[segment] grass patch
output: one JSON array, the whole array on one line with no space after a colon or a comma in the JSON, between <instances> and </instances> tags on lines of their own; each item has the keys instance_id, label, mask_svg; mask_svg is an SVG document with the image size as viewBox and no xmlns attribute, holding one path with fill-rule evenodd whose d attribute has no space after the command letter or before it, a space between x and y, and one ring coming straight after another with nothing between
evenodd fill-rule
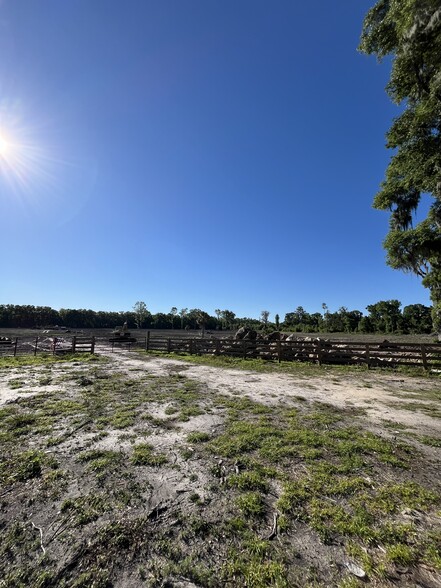
<instances>
[{"instance_id":1,"label":"grass patch","mask_svg":"<svg viewBox=\"0 0 441 588\"><path fill-rule=\"evenodd\" d=\"M0 482L5 486L19 482L25 482L30 479L37 478L41 476L45 467L51 467L55 469L58 467L58 463L51 457L40 451L34 450L27 450L22 452L18 452L12 455L4 457L0 462Z\"/></svg>"},{"instance_id":2,"label":"grass patch","mask_svg":"<svg viewBox=\"0 0 441 588\"><path fill-rule=\"evenodd\" d=\"M150 444L144 443L143 444L139 444L134 447L133 452L131 459L131 464L138 466L160 466L165 464L168 460L166 456L162 454L155 453L153 448Z\"/></svg>"},{"instance_id":3,"label":"grass patch","mask_svg":"<svg viewBox=\"0 0 441 588\"><path fill-rule=\"evenodd\" d=\"M0 551L0 576L6 587L139 585L162 586L187 581L206 588L279 587L352 587L361 583L340 566L347 559L364 568L371 583L378 586L399 574L411 586L413 571L423 564L435 578L441 577L441 549L440 498L432 488L418 482L426 476L424 454L391 436L391 429L401 430L397 423L385 423L386 435L375 435L365 429L366 414L351 406L341 410L329 404L307 401L304 396L288 398L271 406L239 394L221 395L179 373L158 377L141 373L105 372L100 364L71 363L71 367L45 365L44 380L58 384L68 381L68 394L53 389L19 400L0 409L0 483L4 489L1 499L3 518ZM334 379L359 371L302 365L299 378L326 373ZM207 413L216 422L214 429L191 430L181 422ZM38 381L41 374L30 365L31 379L24 368L19 379ZM162 442L168 445L171 426L175 442L170 453L157 450ZM414 436L432 446L436 452L437 439ZM47 555L43 556L39 532L30 522L41 528ZM275 519L277 523L277 536L270 535ZM252 361L240 362L248 370ZM106 449L100 441L107 435Z\"/></svg>"},{"instance_id":4,"label":"grass patch","mask_svg":"<svg viewBox=\"0 0 441 588\"><path fill-rule=\"evenodd\" d=\"M265 513L265 509L261 494L254 492L246 492L238 497L236 500L236 505L241 512L243 516L248 517L260 517Z\"/></svg>"},{"instance_id":5,"label":"grass patch","mask_svg":"<svg viewBox=\"0 0 441 588\"><path fill-rule=\"evenodd\" d=\"M210 440L210 436L208 433L204 432L199 432L195 431L190 433L187 436L187 442L192 443L201 443L206 442Z\"/></svg>"}]
</instances>

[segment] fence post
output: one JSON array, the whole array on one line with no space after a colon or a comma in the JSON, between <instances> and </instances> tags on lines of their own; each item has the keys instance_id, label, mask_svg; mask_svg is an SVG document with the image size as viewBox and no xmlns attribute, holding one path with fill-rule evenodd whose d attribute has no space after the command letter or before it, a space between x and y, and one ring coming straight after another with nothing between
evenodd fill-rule
<instances>
[{"instance_id":1,"label":"fence post","mask_svg":"<svg viewBox=\"0 0 441 588\"><path fill-rule=\"evenodd\" d=\"M422 358L423 366L425 370L428 370L427 358L426 353L426 349L424 344L421 344L421 354Z\"/></svg>"},{"instance_id":2,"label":"fence post","mask_svg":"<svg viewBox=\"0 0 441 588\"><path fill-rule=\"evenodd\" d=\"M216 355L220 355L220 341L217 337L215 340L215 353Z\"/></svg>"},{"instance_id":3,"label":"fence post","mask_svg":"<svg viewBox=\"0 0 441 588\"><path fill-rule=\"evenodd\" d=\"M277 349L278 361L279 365L281 363L282 347L280 339L277 342Z\"/></svg>"},{"instance_id":4,"label":"fence post","mask_svg":"<svg viewBox=\"0 0 441 588\"><path fill-rule=\"evenodd\" d=\"M322 350L320 338L317 342L317 358L319 366L323 365L322 364Z\"/></svg>"},{"instance_id":5,"label":"fence post","mask_svg":"<svg viewBox=\"0 0 441 588\"><path fill-rule=\"evenodd\" d=\"M92 336L91 349L91 354L94 354L95 350L95 336Z\"/></svg>"},{"instance_id":6,"label":"fence post","mask_svg":"<svg viewBox=\"0 0 441 588\"><path fill-rule=\"evenodd\" d=\"M243 339L242 342L242 349L243 359L246 359L246 340Z\"/></svg>"},{"instance_id":7,"label":"fence post","mask_svg":"<svg viewBox=\"0 0 441 588\"><path fill-rule=\"evenodd\" d=\"M150 335L150 331L147 331L145 346L145 351L149 351Z\"/></svg>"},{"instance_id":8,"label":"fence post","mask_svg":"<svg viewBox=\"0 0 441 588\"><path fill-rule=\"evenodd\" d=\"M37 354L38 341L39 337L37 336L35 341L34 354L34 358Z\"/></svg>"},{"instance_id":9,"label":"fence post","mask_svg":"<svg viewBox=\"0 0 441 588\"><path fill-rule=\"evenodd\" d=\"M169 337L167 340L167 353L170 353L171 347L171 340Z\"/></svg>"},{"instance_id":10,"label":"fence post","mask_svg":"<svg viewBox=\"0 0 441 588\"><path fill-rule=\"evenodd\" d=\"M16 356L17 352L18 339L16 336L14 346L14 357Z\"/></svg>"},{"instance_id":11,"label":"fence post","mask_svg":"<svg viewBox=\"0 0 441 588\"><path fill-rule=\"evenodd\" d=\"M53 342L53 351L52 349L53 355L55 355L55 354L57 339L58 338L54 337Z\"/></svg>"},{"instance_id":12,"label":"fence post","mask_svg":"<svg viewBox=\"0 0 441 588\"><path fill-rule=\"evenodd\" d=\"M194 340L192 337L190 340L189 351L191 356L193 354L194 344Z\"/></svg>"},{"instance_id":13,"label":"fence post","mask_svg":"<svg viewBox=\"0 0 441 588\"><path fill-rule=\"evenodd\" d=\"M369 343L366 343L366 360L368 369L370 369L371 364L370 359L370 347Z\"/></svg>"},{"instance_id":14,"label":"fence post","mask_svg":"<svg viewBox=\"0 0 441 588\"><path fill-rule=\"evenodd\" d=\"M72 341L72 352L74 355L76 348L76 336L73 336Z\"/></svg>"}]
</instances>

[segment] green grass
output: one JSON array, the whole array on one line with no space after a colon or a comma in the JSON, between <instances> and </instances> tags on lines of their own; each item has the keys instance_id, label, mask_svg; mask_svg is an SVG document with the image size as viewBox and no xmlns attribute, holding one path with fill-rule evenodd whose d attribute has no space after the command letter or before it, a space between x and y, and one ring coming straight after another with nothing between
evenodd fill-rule
<instances>
[{"instance_id":1,"label":"green grass","mask_svg":"<svg viewBox=\"0 0 441 588\"><path fill-rule=\"evenodd\" d=\"M135 445L131 459L131 463L136 466L160 466L165 464L168 460L166 456L159 453L155 453L153 447L146 443Z\"/></svg>"},{"instance_id":2,"label":"green grass","mask_svg":"<svg viewBox=\"0 0 441 588\"><path fill-rule=\"evenodd\" d=\"M423 435L425 436L421 436L417 437L420 442L426 445L434 447L441 447L441 438L435 437L427 436Z\"/></svg>"},{"instance_id":3,"label":"green grass","mask_svg":"<svg viewBox=\"0 0 441 588\"><path fill-rule=\"evenodd\" d=\"M55 469L59 466L55 459L38 450L26 450L24 451L19 451L14 454L4 457L0 462L0 480L1 484L6 486L18 482L25 482L31 479L40 477L46 467Z\"/></svg>"},{"instance_id":4,"label":"green grass","mask_svg":"<svg viewBox=\"0 0 441 588\"><path fill-rule=\"evenodd\" d=\"M208 433L195 431L190 433L187 436L187 442L192 443L201 443L206 442L210 440L210 436Z\"/></svg>"},{"instance_id":5,"label":"green grass","mask_svg":"<svg viewBox=\"0 0 441 588\"><path fill-rule=\"evenodd\" d=\"M14 357L0 357L0 369L7 368L13 368L25 366L35 366L50 365L55 363L74 362L80 361L85 364L94 363L100 363L104 364L108 361L107 358L101 356L89 354L70 354L62 355L40 354L35 357L31 355L22 355Z\"/></svg>"},{"instance_id":6,"label":"green grass","mask_svg":"<svg viewBox=\"0 0 441 588\"><path fill-rule=\"evenodd\" d=\"M143 374L105 373L100 364L90 363L52 372L48 363L43 378L56 386L0 408L0 483L5 490L0 502L4 516L0 549L0 573L5 587L92 586L103 588L122 583L155 587L183 579L205 588L279 587L352 588L359 584L340 563L349 559L365 570L372 585L381 586L401 568L417 569L424 564L432 575L441 569L440 498L429 480L424 482L425 462L424 443L431 446L431 456L439 447L437 438L407 432L395 422L384 422L386 435L375 434L365 428L370 424L364 411L350 406L343 410L326 403L306 401L302 395L270 406L239 395L219 395L181 374L160 377ZM343 376L358 371L302 365L299 374ZM197 431L199 419L203 414L216 417L216 428ZM168 452L157 450L170 432L177 441ZM39 533L29 521L41 527L47 555L43 557ZM278 522L276 537L268 540L274 519ZM68 382L67 393L55 388L61 381ZM400 439L391 436L391 429L401 430ZM249 369L249 360L241 365Z\"/></svg>"},{"instance_id":7,"label":"green grass","mask_svg":"<svg viewBox=\"0 0 441 588\"><path fill-rule=\"evenodd\" d=\"M265 509L261 494L257 492L250 492L252 491L241 494L236 500L236 505L241 512L244 517L259 517L263 515L265 511Z\"/></svg>"},{"instance_id":8,"label":"green grass","mask_svg":"<svg viewBox=\"0 0 441 588\"><path fill-rule=\"evenodd\" d=\"M384 403L393 408L400 408L398 409L414 412L420 412L424 414L433 418L440 419L441 417L441 409L439 405L432 402L403 402L395 401L397 402L392 402Z\"/></svg>"},{"instance_id":9,"label":"green grass","mask_svg":"<svg viewBox=\"0 0 441 588\"><path fill-rule=\"evenodd\" d=\"M174 359L195 364L225 368L229 368L269 373L282 373L305 379L309 377L335 378L334 383L340 384L338 377L343 377L347 375L365 375L371 372L366 365L350 365L324 364L320 366L316 363L294 361L290 362L284 361L279 362L260 359L209 355L190 355L170 353L155 351L138 351L140 356L155 356ZM427 379L439 379L439 375L415 366L400 366L393 368L395 372L407 377L415 377ZM390 371L391 367L385 366L375 368L374 372ZM364 379L362 387L372 387L371 383Z\"/></svg>"},{"instance_id":10,"label":"green grass","mask_svg":"<svg viewBox=\"0 0 441 588\"><path fill-rule=\"evenodd\" d=\"M114 473L115 469L120 467L124 460L124 456L121 452L110 450L91 449L81 452L78 456L78 461L87 464L87 470L94 472L97 476L102 477Z\"/></svg>"},{"instance_id":11,"label":"green grass","mask_svg":"<svg viewBox=\"0 0 441 588\"><path fill-rule=\"evenodd\" d=\"M69 498L63 501L60 508L60 512L68 516L70 523L73 527L83 526L99 519L101 515L112 510L112 504L107 495L106 494L91 493L75 498Z\"/></svg>"}]
</instances>

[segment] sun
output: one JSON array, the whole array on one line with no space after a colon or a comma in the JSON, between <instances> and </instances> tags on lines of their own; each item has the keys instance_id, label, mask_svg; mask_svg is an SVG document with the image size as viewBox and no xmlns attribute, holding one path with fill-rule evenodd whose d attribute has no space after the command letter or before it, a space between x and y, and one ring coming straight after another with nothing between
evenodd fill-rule
<instances>
[{"instance_id":1,"label":"sun","mask_svg":"<svg viewBox=\"0 0 441 588\"><path fill-rule=\"evenodd\" d=\"M0 135L0 156L7 157L9 153L10 155L11 149L11 145L8 140L3 137L5 136Z\"/></svg>"},{"instance_id":2,"label":"sun","mask_svg":"<svg viewBox=\"0 0 441 588\"><path fill-rule=\"evenodd\" d=\"M6 154L8 151L8 143L0 134L0 155L6 155Z\"/></svg>"}]
</instances>

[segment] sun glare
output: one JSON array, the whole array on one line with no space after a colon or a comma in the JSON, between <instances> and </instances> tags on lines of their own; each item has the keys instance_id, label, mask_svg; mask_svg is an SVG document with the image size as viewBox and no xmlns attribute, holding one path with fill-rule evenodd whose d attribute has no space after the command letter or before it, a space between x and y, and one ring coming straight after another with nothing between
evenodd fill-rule
<instances>
[{"instance_id":1,"label":"sun glare","mask_svg":"<svg viewBox=\"0 0 441 588\"><path fill-rule=\"evenodd\" d=\"M10 143L2 136L0 134L0 155L5 157L6 156L7 156L10 151L11 147Z\"/></svg>"},{"instance_id":2,"label":"sun glare","mask_svg":"<svg viewBox=\"0 0 441 588\"><path fill-rule=\"evenodd\" d=\"M90 165L89 161L66 158L66 146L46 141L55 135L52 126L37 124L27 127L19 117L7 116L1 108L2 104L0 98L0 204L6 202L19 207L20 212L46 221L50 218L58 224L74 215L83 205L95 181L96 167Z\"/></svg>"},{"instance_id":3,"label":"sun glare","mask_svg":"<svg viewBox=\"0 0 441 588\"><path fill-rule=\"evenodd\" d=\"M12 133L8 131L6 134L4 129L0 129L0 179L4 184L9 186L11 193L17 193L17 190L35 190L36 184L44 179L45 173L45 165L41 150L37 149L33 144L23 140L22 133L18 132Z\"/></svg>"}]
</instances>

